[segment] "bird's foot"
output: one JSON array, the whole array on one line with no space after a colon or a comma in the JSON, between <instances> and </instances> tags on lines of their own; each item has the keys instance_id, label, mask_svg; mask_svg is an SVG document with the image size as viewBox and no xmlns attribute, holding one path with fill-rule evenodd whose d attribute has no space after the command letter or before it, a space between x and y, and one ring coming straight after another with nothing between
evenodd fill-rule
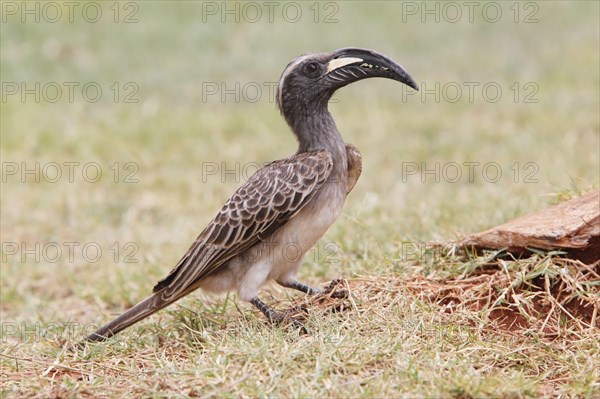
<instances>
[{"instance_id":1,"label":"bird's foot","mask_svg":"<svg viewBox=\"0 0 600 399\"><path fill-rule=\"evenodd\" d=\"M321 297L340 298L344 298L348 297L348 290L341 290L333 291L338 286L343 286L343 279L335 279L330 282L323 290L321 289L311 287L297 281L285 282L277 282L281 285L285 287L294 289L305 293L310 296Z\"/></svg>"},{"instance_id":2,"label":"bird's foot","mask_svg":"<svg viewBox=\"0 0 600 399\"><path fill-rule=\"evenodd\" d=\"M348 298L349 294L348 290L344 289L336 290L335 291L336 287L343 285L343 279L334 279L326 286L322 293L323 296L327 296L333 298L341 298L339 299Z\"/></svg>"},{"instance_id":3,"label":"bird's foot","mask_svg":"<svg viewBox=\"0 0 600 399\"><path fill-rule=\"evenodd\" d=\"M303 305L297 305L283 311L280 313L284 313L288 317L294 318L295 317L303 317L309 313L308 308L307 306Z\"/></svg>"},{"instance_id":4,"label":"bird's foot","mask_svg":"<svg viewBox=\"0 0 600 399\"><path fill-rule=\"evenodd\" d=\"M299 311L306 311L306 308L300 306L296 307L284 312L278 311L267 305L258 298L256 297L249 301L262 312L272 324L285 324L290 325L301 330L301 332L306 333L307 331L303 323L295 317L293 315L299 314Z\"/></svg>"},{"instance_id":5,"label":"bird's foot","mask_svg":"<svg viewBox=\"0 0 600 399\"><path fill-rule=\"evenodd\" d=\"M269 321L274 324L288 325L292 327L300 330L302 332L306 334L307 330L304 324L297 318L291 315L297 313L292 311L294 310L293 308L289 310L284 312L277 311L273 311L268 317Z\"/></svg>"}]
</instances>

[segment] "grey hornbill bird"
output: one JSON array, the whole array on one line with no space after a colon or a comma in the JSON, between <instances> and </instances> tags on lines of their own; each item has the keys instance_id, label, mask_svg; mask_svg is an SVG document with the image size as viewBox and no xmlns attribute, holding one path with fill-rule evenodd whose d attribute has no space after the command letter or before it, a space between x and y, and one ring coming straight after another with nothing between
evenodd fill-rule
<instances>
[{"instance_id":1,"label":"grey hornbill bird","mask_svg":"<svg viewBox=\"0 0 600 399\"><path fill-rule=\"evenodd\" d=\"M418 86L401 65L372 50L356 48L345 48L331 52L304 55L292 60L284 70L277 87L277 105L299 143L298 153L288 158L271 162L251 176L233 195L199 236L171 272L154 287L152 295L87 337L86 341L100 341L112 336L199 288L214 292L236 290L240 298L253 304L272 322L285 320L285 314L272 309L258 298L259 288L268 280L274 280L282 286L313 294L321 291L298 282L295 277L305 253L316 243L339 216L347 195L355 184L361 172L361 155L353 145L345 144L328 109L328 101L336 90L349 84L366 78L377 77L393 79L418 90ZM302 256L291 259L285 254L290 243L301 250Z\"/></svg>"}]
</instances>

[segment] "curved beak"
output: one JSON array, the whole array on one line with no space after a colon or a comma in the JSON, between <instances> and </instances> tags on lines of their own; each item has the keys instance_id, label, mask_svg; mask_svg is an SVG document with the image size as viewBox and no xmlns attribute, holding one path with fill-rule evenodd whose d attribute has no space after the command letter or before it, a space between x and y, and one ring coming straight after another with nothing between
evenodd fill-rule
<instances>
[{"instance_id":1,"label":"curved beak","mask_svg":"<svg viewBox=\"0 0 600 399\"><path fill-rule=\"evenodd\" d=\"M405 84L418 91L418 85L403 67L386 56L371 50L358 48L343 48L333 52L333 58L327 65L327 73L325 76L336 89L360 80L373 77L378 77L391 79Z\"/></svg>"}]
</instances>

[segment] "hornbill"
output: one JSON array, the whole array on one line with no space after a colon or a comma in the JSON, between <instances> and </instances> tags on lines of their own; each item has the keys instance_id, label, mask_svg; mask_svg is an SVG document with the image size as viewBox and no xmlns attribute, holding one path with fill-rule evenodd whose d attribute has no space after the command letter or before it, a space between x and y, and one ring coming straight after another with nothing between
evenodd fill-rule
<instances>
[{"instance_id":1,"label":"hornbill","mask_svg":"<svg viewBox=\"0 0 600 399\"><path fill-rule=\"evenodd\" d=\"M254 174L235 192L168 275L156 284L151 295L87 337L85 341L102 341L173 303L198 288L213 292L236 290L240 298L253 304L272 322L286 321L286 315L270 307L258 298L259 288L271 279L281 285L310 294L322 292L298 281L295 276L307 251L316 243L339 216L347 195L354 186L360 175L362 166L360 153L353 145L345 143L328 109L328 102L336 90L356 81L373 77L393 79L418 90L418 86L402 66L383 55L372 50L357 48L344 48L332 52L307 54L292 60L282 74L277 87L276 100L281 113L299 142L299 148L295 155L269 163ZM286 256L291 243L301 256Z\"/></svg>"}]
</instances>

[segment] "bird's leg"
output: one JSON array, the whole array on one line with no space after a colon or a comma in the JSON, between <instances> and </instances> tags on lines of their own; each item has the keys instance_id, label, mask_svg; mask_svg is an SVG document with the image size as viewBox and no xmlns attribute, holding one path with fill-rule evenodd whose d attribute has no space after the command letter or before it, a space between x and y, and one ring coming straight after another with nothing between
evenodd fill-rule
<instances>
[{"instance_id":1,"label":"bird's leg","mask_svg":"<svg viewBox=\"0 0 600 399\"><path fill-rule=\"evenodd\" d=\"M319 289L308 286L298 281L294 280L295 281L287 282L277 282L282 286L288 288L294 289L305 293L309 295L315 295L323 293L323 291Z\"/></svg>"},{"instance_id":2,"label":"bird's leg","mask_svg":"<svg viewBox=\"0 0 600 399\"><path fill-rule=\"evenodd\" d=\"M277 282L282 286L287 288L291 288L305 293L309 295L325 295L329 294L333 298L344 298L348 296L348 292L345 290L343 290L332 292L340 281L341 280L337 279L332 281L324 290L319 289L308 286L300 282L295 280L290 282Z\"/></svg>"},{"instance_id":3,"label":"bird's leg","mask_svg":"<svg viewBox=\"0 0 600 399\"><path fill-rule=\"evenodd\" d=\"M323 292L324 294L328 294L330 297L335 298L347 298L348 296L348 291L344 289L334 291L334 290L338 284L343 280L339 279L336 279L331 281L329 285L327 286Z\"/></svg>"}]
</instances>

